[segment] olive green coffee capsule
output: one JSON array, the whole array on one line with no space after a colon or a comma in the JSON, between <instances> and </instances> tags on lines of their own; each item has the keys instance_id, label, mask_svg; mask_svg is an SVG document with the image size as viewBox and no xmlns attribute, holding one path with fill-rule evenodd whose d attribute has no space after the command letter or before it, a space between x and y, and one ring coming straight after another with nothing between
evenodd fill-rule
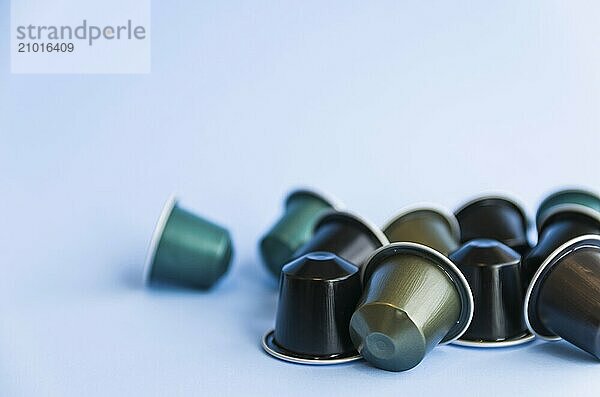
<instances>
[{"instance_id":1,"label":"olive green coffee capsule","mask_svg":"<svg viewBox=\"0 0 600 397\"><path fill-rule=\"evenodd\" d=\"M422 206L421 205L408 207L403 210L388 222L383 228L384 233L391 242L412 242L421 244L430 247L447 256L451 252L459 247L460 237L460 231L458 222L456 218L453 214L441 207L433 205Z\"/></svg>"},{"instance_id":2,"label":"olive green coffee capsule","mask_svg":"<svg viewBox=\"0 0 600 397\"><path fill-rule=\"evenodd\" d=\"M298 189L290 193L285 200L285 212L261 240L259 245L261 256L266 267L274 276L280 277L282 267L291 260L298 249L310 240L313 235L314 229L321 216L328 211L340 209L338 202L312 190L306 189Z\"/></svg>"},{"instance_id":3,"label":"olive green coffee capsule","mask_svg":"<svg viewBox=\"0 0 600 397\"><path fill-rule=\"evenodd\" d=\"M412 243L393 243L375 251L363 268L363 278L364 292L350 323L350 335L355 346L361 355L374 366L390 371L402 371L410 369L419 364L432 349L440 343L448 343L460 337L470 325L473 315L473 297L468 283L458 268L446 257L436 250L420 244Z\"/></svg>"},{"instance_id":4,"label":"olive green coffee capsule","mask_svg":"<svg viewBox=\"0 0 600 397\"><path fill-rule=\"evenodd\" d=\"M171 197L164 206L155 229L148 251L144 273L144 283L158 282L200 289L207 289L214 285L226 272L230 265L233 254L233 247L229 232L224 228L206 220L186 210L179 207L175 197Z\"/></svg>"}]
</instances>

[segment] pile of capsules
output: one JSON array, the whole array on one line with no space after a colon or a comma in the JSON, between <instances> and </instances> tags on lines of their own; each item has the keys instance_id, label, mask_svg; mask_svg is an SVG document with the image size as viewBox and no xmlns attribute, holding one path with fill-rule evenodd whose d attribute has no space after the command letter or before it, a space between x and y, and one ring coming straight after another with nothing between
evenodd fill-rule
<instances>
[{"instance_id":1,"label":"pile of capsules","mask_svg":"<svg viewBox=\"0 0 600 397\"><path fill-rule=\"evenodd\" d=\"M417 366L436 345L448 343L476 347L502 347L523 344L537 337L548 340L564 339L600 359L600 196L584 190L562 190L548 196L540 204L536 214L537 244L532 247L528 239L529 223L525 211L512 198L486 195L465 203L453 214L437 206L418 206L404 209L381 229L353 213L343 210L337 202L311 190L295 190L285 199L285 211L261 240L259 246L264 263L271 273L280 279L275 328L264 335L262 344L265 351L278 359L303 364L336 364L363 358L376 367L391 371L403 371ZM233 253L231 238L227 230L181 208L172 198L165 206L155 230L147 260L144 279L202 289L208 289L227 272Z\"/></svg>"}]
</instances>

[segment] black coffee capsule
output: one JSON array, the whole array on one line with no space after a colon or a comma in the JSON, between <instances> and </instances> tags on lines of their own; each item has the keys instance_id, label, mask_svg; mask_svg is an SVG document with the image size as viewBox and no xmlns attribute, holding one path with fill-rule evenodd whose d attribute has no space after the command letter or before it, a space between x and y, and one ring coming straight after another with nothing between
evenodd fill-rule
<instances>
[{"instance_id":1,"label":"black coffee capsule","mask_svg":"<svg viewBox=\"0 0 600 397\"><path fill-rule=\"evenodd\" d=\"M295 259L311 252L330 252L360 267L365 261L375 250L384 245L389 244L388 240L380 229L364 219L354 214L344 211L331 211L323 216L318 220L313 233L313 237L294 254Z\"/></svg>"},{"instance_id":2,"label":"black coffee capsule","mask_svg":"<svg viewBox=\"0 0 600 397\"><path fill-rule=\"evenodd\" d=\"M436 250L420 244L412 243L392 243L375 251L363 268L363 283L365 287L360 301L350 323L350 335L355 346L364 358L376 367L391 371L404 371L418 365L433 348L440 343L448 343L460 337L469 326L473 315L473 298L468 284L461 272L449 259Z\"/></svg>"},{"instance_id":3,"label":"black coffee capsule","mask_svg":"<svg viewBox=\"0 0 600 397\"><path fill-rule=\"evenodd\" d=\"M303 256L291 262L283 268L280 283L275 329L264 336L262 344L265 351L274 357L290 362L308 364L333 364L353 361L361 358L354 348L348 332L350 319L362 292L359 271L357 267L332 253L324 252L314 252Z\"/></svg>"},{"instance_id":4,"label":"black coffee capsule","mask_svg":"<svg viewBox=\"0 0 600 397\"><path fill-rule=\"evenodd\" d=\"M282 267L292 259L295 252L312 237L313 231L316 223L323 214L333 209L338 209L342 206L334 199L310 189L298 189L289 193L285 201L285 212L272 227L262 238L259 244L260 254L266 267L274 276L279 277Z\"/></svg>"},{"instance_id":5,"label":"black coffee capsule","mask_svg":"<svg viewBox=\"0 0 600 397\"><path fill-rule=\"evenodd\" d=\"M429 205L424 206L420 205L408 207L402 210L382 228L387 238L392 242L411 242L425 245L438 251L446 255L458 248L459 244L460 232L459 225L454 215L439 206Z\"/></svg>"},{"instance_id":6,"label":"black coffee capsule","mask_svg":"<svg viewBox=\"0 0 600 397\"><path fill-rule=\"evenodd\" d=\"M600 359L600 235L585 235L571 240L554 251L544 262L535 274L526 292L524 310L527 325L531 332L545 340L558 340L562 338Z\"/></svg>"},{"instance_id":7,"label":"black coffee capsule","mask_svg":"<svg viewBox=\"0 0 600 397\"><path fill-rule=\"evenodd\" d=\"M455 213L460 226L462 243L479 238L484 238L497 240L512 248L520 254L525 255L530 249L527 234L529 223L525 212L521 206L513 200L502 196L483 196L463 204Z\"/></svg>"},{"instance_id":8,"label":"black coffee capsule","mask_svg":"<svg viewBox=\"0 0 600 397\"><path fill-rule=\"evenodd\" d=\"M600 197L589 192L578 190L564 190L553 194L544 199L538 209L536 217L537 227L539 235L537 245L523 258L523 269L524 287L528 286L531 279L544 260L561 245L576 237L588 234L600 234Z\"/></svg>"},{"instance_id":9,"label":"black coffee capsule","mask_svg":"<svg viewBox=\"0 0 600 397\"><path fill-rule=\"evenodd\" d=\"M521 285L521 256L513 249L495 240L487 239L474 239L463 245L449 257L461 271L470 285L473 294L474 304L474 313L472 322L467 330L454 344L473 347L504 347L517 345L531 341L535 338L527 329L522 315L523 299L524 294Z\"/></svg>"}]
</instances>

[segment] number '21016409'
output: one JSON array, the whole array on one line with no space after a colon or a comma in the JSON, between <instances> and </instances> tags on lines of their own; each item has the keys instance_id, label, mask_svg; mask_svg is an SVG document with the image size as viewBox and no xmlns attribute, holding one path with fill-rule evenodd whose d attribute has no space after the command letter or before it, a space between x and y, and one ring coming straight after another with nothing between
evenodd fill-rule
<instances>
[{"instance_id":1,"label":"number '21016409'","mask_svg":"<svg viewBox=\"0 0 600 397\"><path fill-rule=\"evenodd\" d=\"M72 53L74 50L74 43L18 43L18 53L50 53L54 52L61 53Z\"/></svg>"}]
</instances>

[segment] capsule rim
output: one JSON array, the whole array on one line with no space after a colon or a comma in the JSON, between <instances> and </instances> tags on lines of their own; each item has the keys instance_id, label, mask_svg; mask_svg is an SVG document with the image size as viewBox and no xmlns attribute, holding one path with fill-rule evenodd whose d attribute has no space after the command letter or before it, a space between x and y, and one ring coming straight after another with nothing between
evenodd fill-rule
<instances>
[{"instance_id":1,"label":"capsule rim","mask_svg":"<svg viewBox=\"0 0 600 397\"><path fill-rule=\"evenodd\" d=\"M261 342L263 350L271 356L281 360L297 364L320 365L331 365L351 362L362 359L362 357L356 350L337 356L314 356L293 352L282 348L275 342L274 335L274 329L271 329L264 334Z\"/></svg>"},{"instance_id":2,"label":"capsule rim","mask_svg":"<svg viewBox=\"0 0 600 397\"><path fill-rule=\"evenodd\" d=\"M142 279L143 284L147 284L150 280L150 274L154 264L159 245L163 235L165 228L172 213L179 201L175 194L173 192L168 198L164 204L154 229L148 248L145 261Z\"/></svg>"},{"instance_id":3,"label":"capsule rim","mask_svg":"<svg viewBox=\"0 0 600 397\"><path fill-rule=\"evenodd\" d=\"M499 348L516 346L527 343L531 342L535 339L535 335L528 331L516 337L508 338L504 340L498 341L475 340L471 340L462 338L454 341L451 343L454 345L466 347L481 348Z\"/></svg>"}]
</instances>

